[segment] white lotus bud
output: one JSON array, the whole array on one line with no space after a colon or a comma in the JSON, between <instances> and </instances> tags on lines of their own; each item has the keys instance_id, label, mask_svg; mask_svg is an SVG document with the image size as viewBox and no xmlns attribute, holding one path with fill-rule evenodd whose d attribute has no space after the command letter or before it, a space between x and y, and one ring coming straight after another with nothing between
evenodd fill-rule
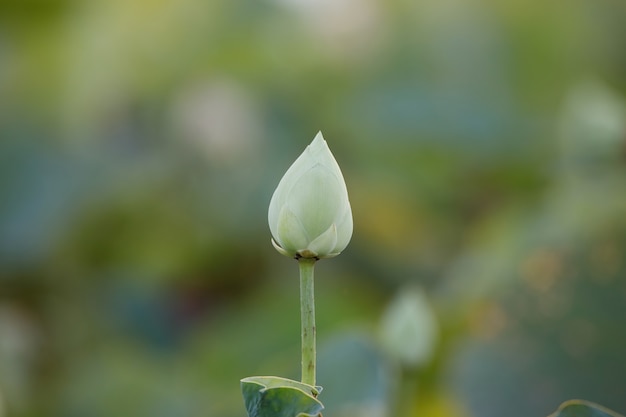
<instances>
[{"instance_id":1,"label":"white lotus bud","mask_svg":"<svg viewBox=\"0 0 626 417\"><path fill-rule=\"evenodd\" d=\"M345 249L351 239L353 228L352 214L345 182L340 169L320 131L312 142L290 167L279 183L270 201L268 217L273 245L281 254L296 258L327 258L335 256Z\"/></svg>"}]
</instances>

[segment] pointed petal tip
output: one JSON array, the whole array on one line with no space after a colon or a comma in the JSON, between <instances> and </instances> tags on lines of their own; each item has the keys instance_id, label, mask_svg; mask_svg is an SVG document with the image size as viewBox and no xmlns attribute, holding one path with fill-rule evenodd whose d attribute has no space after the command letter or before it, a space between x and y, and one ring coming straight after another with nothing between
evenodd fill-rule
<instances>
[{"instance_id":1,"label":"pointed petal tip","mask_svg":"<svg viewBox=\"0 0 626 417\"><path fill-rule=\"evenodd\" d=\"M312 147L317 147L321 146L326 143L321 131L318 131L318 132L314 138L310 145Z\"/></svg>"}]
</instances>

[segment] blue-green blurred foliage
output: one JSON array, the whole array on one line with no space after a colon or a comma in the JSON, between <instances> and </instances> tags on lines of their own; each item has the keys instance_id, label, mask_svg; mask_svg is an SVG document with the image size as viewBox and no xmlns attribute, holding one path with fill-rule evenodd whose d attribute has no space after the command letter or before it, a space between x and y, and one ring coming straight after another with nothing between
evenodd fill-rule
<instances>
[{"instance_id":1,"label":"blue-green blurred foliage","mask_svg":"<svg viewBox=\"0 0 626 417\"><path fill-rule=\"evenodd\" d=\"M275 253L270 244L266 216L270 195L287 167L321 129L340 163L350 194L356 224L352 243L339 258L318 263L316 281L321 385L328 385L326 416L538 416L550 414L565 398L582 397L626 412L626 132L626 4L619 0L543 1L448 0L423 2L368 0L134 0L0 0L0 417L69 416L244 416L238 381L248 375L300 376L297 265ZM408 368L383 348L381 318L399 290L422 287L440 329L429 362ZM358 384L341 383L353 373Z\"/></svg>"}]
</instances>

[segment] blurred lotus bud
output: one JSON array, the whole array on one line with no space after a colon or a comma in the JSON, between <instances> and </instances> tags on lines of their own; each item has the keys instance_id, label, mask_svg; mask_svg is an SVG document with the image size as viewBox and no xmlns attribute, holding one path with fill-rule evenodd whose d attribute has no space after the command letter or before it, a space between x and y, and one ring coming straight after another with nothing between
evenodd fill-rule
<instances>
[{"instance_id":1,"label":"blurred lotus bud","mask_svg":"<svg viewBox=\"0 0 626 417\"><path fill-rule=\"evenodd\" d=\"M283 255L296 258L328 258L338 255L349 243L353 229L352 215L346 185L340 169L327 144L320 132L287 171L279 183L270 201L268 219L274 247Z\"/></svg>"},{"instance_id":2,"label":"blurred lotus bud","mask_svg":"<svg viewBox=\"0 0 626 417\"><path fill-rule=\"evenodd\" d=\"M381 325L381 332L382 344L390 354L406 366L418 366L423 365L429 361L433 355L438 336L438 328L435 316L423 291L417 288L406 288L400 290L383 315Z\"/></svg>"}]
</instances>

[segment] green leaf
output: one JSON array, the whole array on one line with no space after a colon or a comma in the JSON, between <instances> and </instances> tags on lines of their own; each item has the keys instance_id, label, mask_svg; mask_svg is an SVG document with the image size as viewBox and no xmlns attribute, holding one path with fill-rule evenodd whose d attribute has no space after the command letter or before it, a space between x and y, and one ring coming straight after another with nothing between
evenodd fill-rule
<instances>
[{"instance_id":1,"label":"green leaf","mask_svg":"<svg viewBox=\"0 0 626 417\"><path fill-rule=\"evenodd\" d=\"M266 376L262 377L249 377L241 380L241 388L248 417L312 417L319 416L324 407L316 397L321 391L321 387L315 387L299 382L279 377Z\"/></svg>"},{"instance_id":2,"label":"green leaf","mask_svg":"<svg viewBox=\"0 0 626 417\"><path fill-rule=\"evenodd\" d=\"M579 400L571 400L562 404L556 412L548 417L624 417L617 413L601 406L587 401Z\"/></svg>"}]
</instances>

